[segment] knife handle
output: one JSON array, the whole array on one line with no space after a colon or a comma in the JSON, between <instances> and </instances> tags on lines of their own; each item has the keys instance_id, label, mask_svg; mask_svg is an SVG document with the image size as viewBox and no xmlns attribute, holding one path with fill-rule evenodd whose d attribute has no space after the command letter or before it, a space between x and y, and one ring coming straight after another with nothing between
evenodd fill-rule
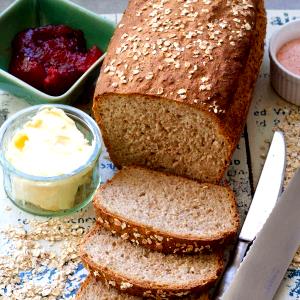
<instances>
[{"instance_id":1,"label":"knife handle","mask_svg":"<svg viewBox=\"0 0 300 300\"><path fill-rule=\"evenodd\" d=\"M230 260L225 272L218 286L217 291L214 298L216 300L221 300L224 294L230 285L245 255L249 245L249 242L247 242L239 240L239 241L235 250L234 254Z\"/></svg>"}]
</instances>

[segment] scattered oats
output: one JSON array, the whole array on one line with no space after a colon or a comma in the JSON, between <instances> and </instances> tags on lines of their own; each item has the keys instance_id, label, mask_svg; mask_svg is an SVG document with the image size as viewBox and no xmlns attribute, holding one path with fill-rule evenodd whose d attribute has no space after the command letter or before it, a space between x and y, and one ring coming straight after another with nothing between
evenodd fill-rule
<instances>
[{"instance_id":1,"label":"scattered oats","mask_svg":"<svg viewBox=\"0 0 300 300\"><path fill-rule=\"evenodd\" d=\"M285 136L286 143L287 159L285 179L284 186L286 186L296 172L300 165L300 115L298 110L295 108L291 110L288 116L283 119L278 125L278 129L284 132Z\"/></svg>"},{"instance_id":2,"label":"scattered oats","mask_svg":"<svg viewBox=\"0 0 300 300\"><path fill-rule=\"evenodd\" d=\"M163 240L163 237L158 235L155 235L155 238L160 242L164 241Z\"/></svg>"},{"instance_id":3,"label":"scattered oats","mask_svg":"<svg viewBox=\"0 0 300 300\"><path fill-rule=\"evenodd\" d=\"M125 33L121 36L121 39L124 39L128 37L128 35L129 34Z\"/></svg>"},{"instance_id":4,"label":"scattered oats","mask_svg":"<svg viewBox=\"0 0 300 300\"><path fill-rule=\"evenodd\" d=\"M133 69L132 73L135 75L139 74L140 70L139 72L139 69Z\"/></svg>"},{"instance_id":5,"label":"scattered oats","mask_svg":"<svg viewBox=\"0 0 300 300\"><path fill-rule=\"evenodd\" d=\"M118 83L116 82L114 82L110 85L114 88L117 88L118 87Z\"/></svg>"},{"instance_id":6,"label":"scattered oats","mask_svg":"<svg viewBox=\"0 0 300 300\"><path fill-rule=\"evenodd\" d=\"M168 8L167 9L166 8L164 12L167 16L168 15L173 11L169 8Z\"/></svg>"},{"instance_id":7,"label":"scattered oats","mask_svg":"<svg viewBox=\"0 0 300 300\"><path fill-rule=\"evenodd\" d=\"M120 28L124 27L124 25L125 24L121 23L117 26Z\"/></svg>"},{"instance_id":8,"label":"scattered oats","mask_svg":"<svg viewBox=\"0 0 300 300\"><path fill-rule=\"evenodd\" d=\"M106 66L104 69L104 73L108 73L110 70L110 66Z\"/></svg>"},{"instance_id":9,"label":"scattered oats","mask_svg":"<svg viewBox=\"0 0 300 300\"><path fill-rule=\"evenodd\" d=\"M200 91L209 90L207 91L211 90L211 84L201 84L199 88Z\"/></svg>"},{"instance_id":10,"label":"scattered oats","mask_svg":"<svg viewBox=\"0 0 300 300\"><path fill-rule=\"evenodd\" d=\"M173 63L175 61L174 58L166 58L163 60L167 63Z\"/></svg>"},{"instance_id":11,"label":"scattered oats","mask_svg":"<svg viewBox=\"0 0 300 300\"><path fill-rule=\"evenodd\" d=\"M300 167L300 112L299 108L291 105L291 109L288 113L286 110L286 117L279 123L275 129L278 130L278 129L284 132L286 145L286 170L285 174L284 187L286 187L296 172ZM292 262L292 266L296 267L300 267L300 248L299 248ZM265 142L269 145L270 141Z\"/></svg>"},{"instance_id":12,"label":"scattered oats","mask_svg":"<svg viewBox=\"0 0 300 300\"><path fill-rule=\"evenodd\" d=\"M29 220L25 231L23 225L8 226L6 229L1 230L1 234L11 241L10 243L5 245L4 251L5 255L0 255L0 283L1 295L6 299L45 299L54 300L59 297L62 298L66 289L68 289L67 280L72 280L77 286L81 281L80 276L74 273L80 262L77 251L82 234L81 228L76 224L72 224L72 219L65 218L63 219L49 219L45 221ZM39 274L52 269L57 270L51 276L51 282L45 284L45 281L34 280ZM55 241L59 242L59 256L45 247L45 241ZM19 274L22 272L30 272L33 276L24 276L22 279L24 284L20 284L20 279ZM77 288L75 286L69 290Z\"/></svg>"},{"instance_id":13,"label":"scattered oats","mask_svg":"<svg viewBox=\"0 0 300 300\"><path fill-rule=\"evenodd\" d=\"M218 25L223 29L225 29L227 26L227 24L223 22L222 22Z\"/></svg>"},{"instance_id":14,"label":"scattered oats","mask_svg":"<svg viewBox=\"0 0 300 300\"><path fill-rule=\"evenodd\" d=\"M191 39L193 37L197 36L197 33L193 32L194 31L190 31L185 34L186 38Z\"/></svg>"},{"instance_id":15,"label":"scattered oats","mask_svg":"<svg viewBox=\"0 0 300 300\"><path fill-rule=\"evenodd\" d=\"M153 78L154 74L151 72L150 72L144 77L148 80L154 79Z\"/></svg>"},{"instance_id":16,"label":"scattered oats","mask_svg":"<svg viewBox=\"0 0 300 300\"><path fill-rule=\"evenodd\" d=\"M131 283L127 282L121 282L120 287L121 290L124 290L132 287L133 285Z\"/></svg>"},{"instance_id":17,"label":"scattered oats","mask_svg":"<svg viewBox=\"0 0 300 300\"><path fill-rule=\"evenodd\" d=\"M188 15L189 11L188 10L184 8L181 12L182 13L179 15L184 16Z\"/></svg>"},{"instance_id":18,"label":"scattered oats","mask_svg":"<svg viewBox=\"0 0 300 300\"><path fill-rule=\"evenodd\" d=\"M191 62L185 62L184 65L186 68L189 68L191 64L189 63Z\"/></svg>"},{"instance_id":19,"label":"scattered oats","mask_svg":"<svg viewBox=\"0 0 300 300\"><path fill-rule=\"evenodd\" d=\"M49 296L51 293L51 289L47 288L49 289L45 289L41 291L43 292L40 294L44 297Z\"/></svg>"},{"instance_id":20,"label":"scattered oats","mask_svg":"<svg viewBox=\"0 0 300 300\"><path fill-rule=\"evenodd\" d=\"M121 238L125 240L127 240L129 237L128 233L125 233L121 235Z\"/></svg>"},{"instance_id":21,"label":"scattered oats","mask_svg":"<svg viewBox=\"0 0 300 300\"><path fill-rule=\"evenodd\" d=\"M245 24L245 29L249 31L250 30L252 29L251 25L248 23Z\"/></svg>"},{"instance_id":22,"label":"scattered oats","mask_svg":"<svg viewBox=\"0 0 300 300\"><path fill-rule=\"evenodd\" d=\"M157 94L159 95L163 94L164 91L162 87L160 87L159 89L158 87Z\"/></svg>"},{"instance_id":23,"label":"scattered oats","mask_svg":"<svg viewBox=\"0 0 300 300\"><path fill-rule=\"evenodd\" d=\"M108 284L114 287L116 286L116 285L115 281L108 281Z\"/></svg>"},{"instance_id":24,"label":"scattered oats","mask_svg":"<svg viewBox=\"0 0 300 300\"><path fill-rule=\"evenodd\" d=\"M186 89L182 88L178 90L177 93L177 94L182 95L186 93Z\"/></svg>"}]
</instances>

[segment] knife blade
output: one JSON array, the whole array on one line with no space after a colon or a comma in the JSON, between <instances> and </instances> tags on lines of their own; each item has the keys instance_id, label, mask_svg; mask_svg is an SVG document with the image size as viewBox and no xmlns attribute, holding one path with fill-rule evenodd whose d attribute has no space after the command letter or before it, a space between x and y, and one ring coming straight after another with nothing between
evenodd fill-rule
<instances>
[{"instance_id":1,"label":"knife blade","mask_svg":"<svg viewBox=\"0 0 300 300\"><path fill-rule=\"evenodd\" d=\"M257 234L260 230L271 212L275 205L282 188L285 166L285 144L283 132L277 131L274 134L262 172L248 213L243 226L239 235L238 242L234 253L216 290L214 297L216 300L223 299L222 297L234 278L236 272L242 261L249 246L252 242Z\"/></svg>"},{"instance_id":2,"label":"knife blade","mask_svg":"<svg viewBox=\"0 0 300 300\"><path fill-rule=\"evenodd\" d=\"M281 282L288 267L300 244L300 219L299 215L300 209L300 197L299 193L300 175L300 169L299 169L278 202L261 230L254 241L239 269L232 283L224 295L223 300L250 300L254 299L259 300L272 300Z\"/></svg>"}]
</instances>

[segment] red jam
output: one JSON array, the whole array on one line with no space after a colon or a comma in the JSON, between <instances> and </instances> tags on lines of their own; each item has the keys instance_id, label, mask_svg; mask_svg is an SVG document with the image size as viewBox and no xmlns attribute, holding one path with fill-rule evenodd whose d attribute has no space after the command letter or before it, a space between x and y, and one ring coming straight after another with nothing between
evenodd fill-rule
<instances>
[{"instance_id":1,"label":"red jam","mask_svg":"<svg viewBox=\"0 0 300 300\"><path fill-rule=\"evenodd\" d=\"M65 25L48 25L42 27L26 30L17 34L12 43L12 57L9 70L12 74L36 88L50 95L60 95L67 91L72 85L103 53L95 46L87 51L86 47L86 43L83 32L79 30L75 30Z\"/></svg>"}]
</instances>

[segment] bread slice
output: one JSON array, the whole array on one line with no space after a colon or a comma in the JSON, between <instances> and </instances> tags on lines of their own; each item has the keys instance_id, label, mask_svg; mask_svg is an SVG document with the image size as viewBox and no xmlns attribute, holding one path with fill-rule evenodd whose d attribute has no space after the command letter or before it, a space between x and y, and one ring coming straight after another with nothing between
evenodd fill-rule
<instances>
[{"instance_id":1,"label":"bread slice","mask_svg":"<svg viewBox=\"0 0 300 300\"><path fill-rule=\"evenodd\" d=\"M95 277L89 275L83 283L76 296L75 300L141 300L144 298L126 294L120 292L114 288L107 285L100 281L97 281ZM181 299L188 300L209 300L209 297L207 293L204 293L198 296L194 295L183 298Z\"/></svg>"},{"instance_id":2,"label":"bread slice","mask_svg":"<svg viewBox=\"0 0 300 300\"><path fill-rule=\"evenodd\" d=\"M94 198L94 205L98 221L107 229L139 245L158 251L166 253L185 253L198 252L204 249L218 246L233 239L239 227L239 219L237 207L234 195L230 188L211 184L201 184L192 180L138 167L125 167L116 174L112 180L102 186L97 192Z\"/></svg>"},{"instance_id":3,"label":"bread slice","mask_svg":"<svg viewBox=\"0 0 300 300\"><path fill-rule=\"evenodd\" d=\"M84 239L80 247L80 252L82 260L91 273L109 284L124 292L134 295L146 297L159 297L164 298L172 296L184 296L194 292L206 290L215 283L223 268L223 261L222 256L218 253L192 255L177 255L171 254L167 255L138 246L112 234L99 226L95 225Z\"/></svg>"}]
</instances>

